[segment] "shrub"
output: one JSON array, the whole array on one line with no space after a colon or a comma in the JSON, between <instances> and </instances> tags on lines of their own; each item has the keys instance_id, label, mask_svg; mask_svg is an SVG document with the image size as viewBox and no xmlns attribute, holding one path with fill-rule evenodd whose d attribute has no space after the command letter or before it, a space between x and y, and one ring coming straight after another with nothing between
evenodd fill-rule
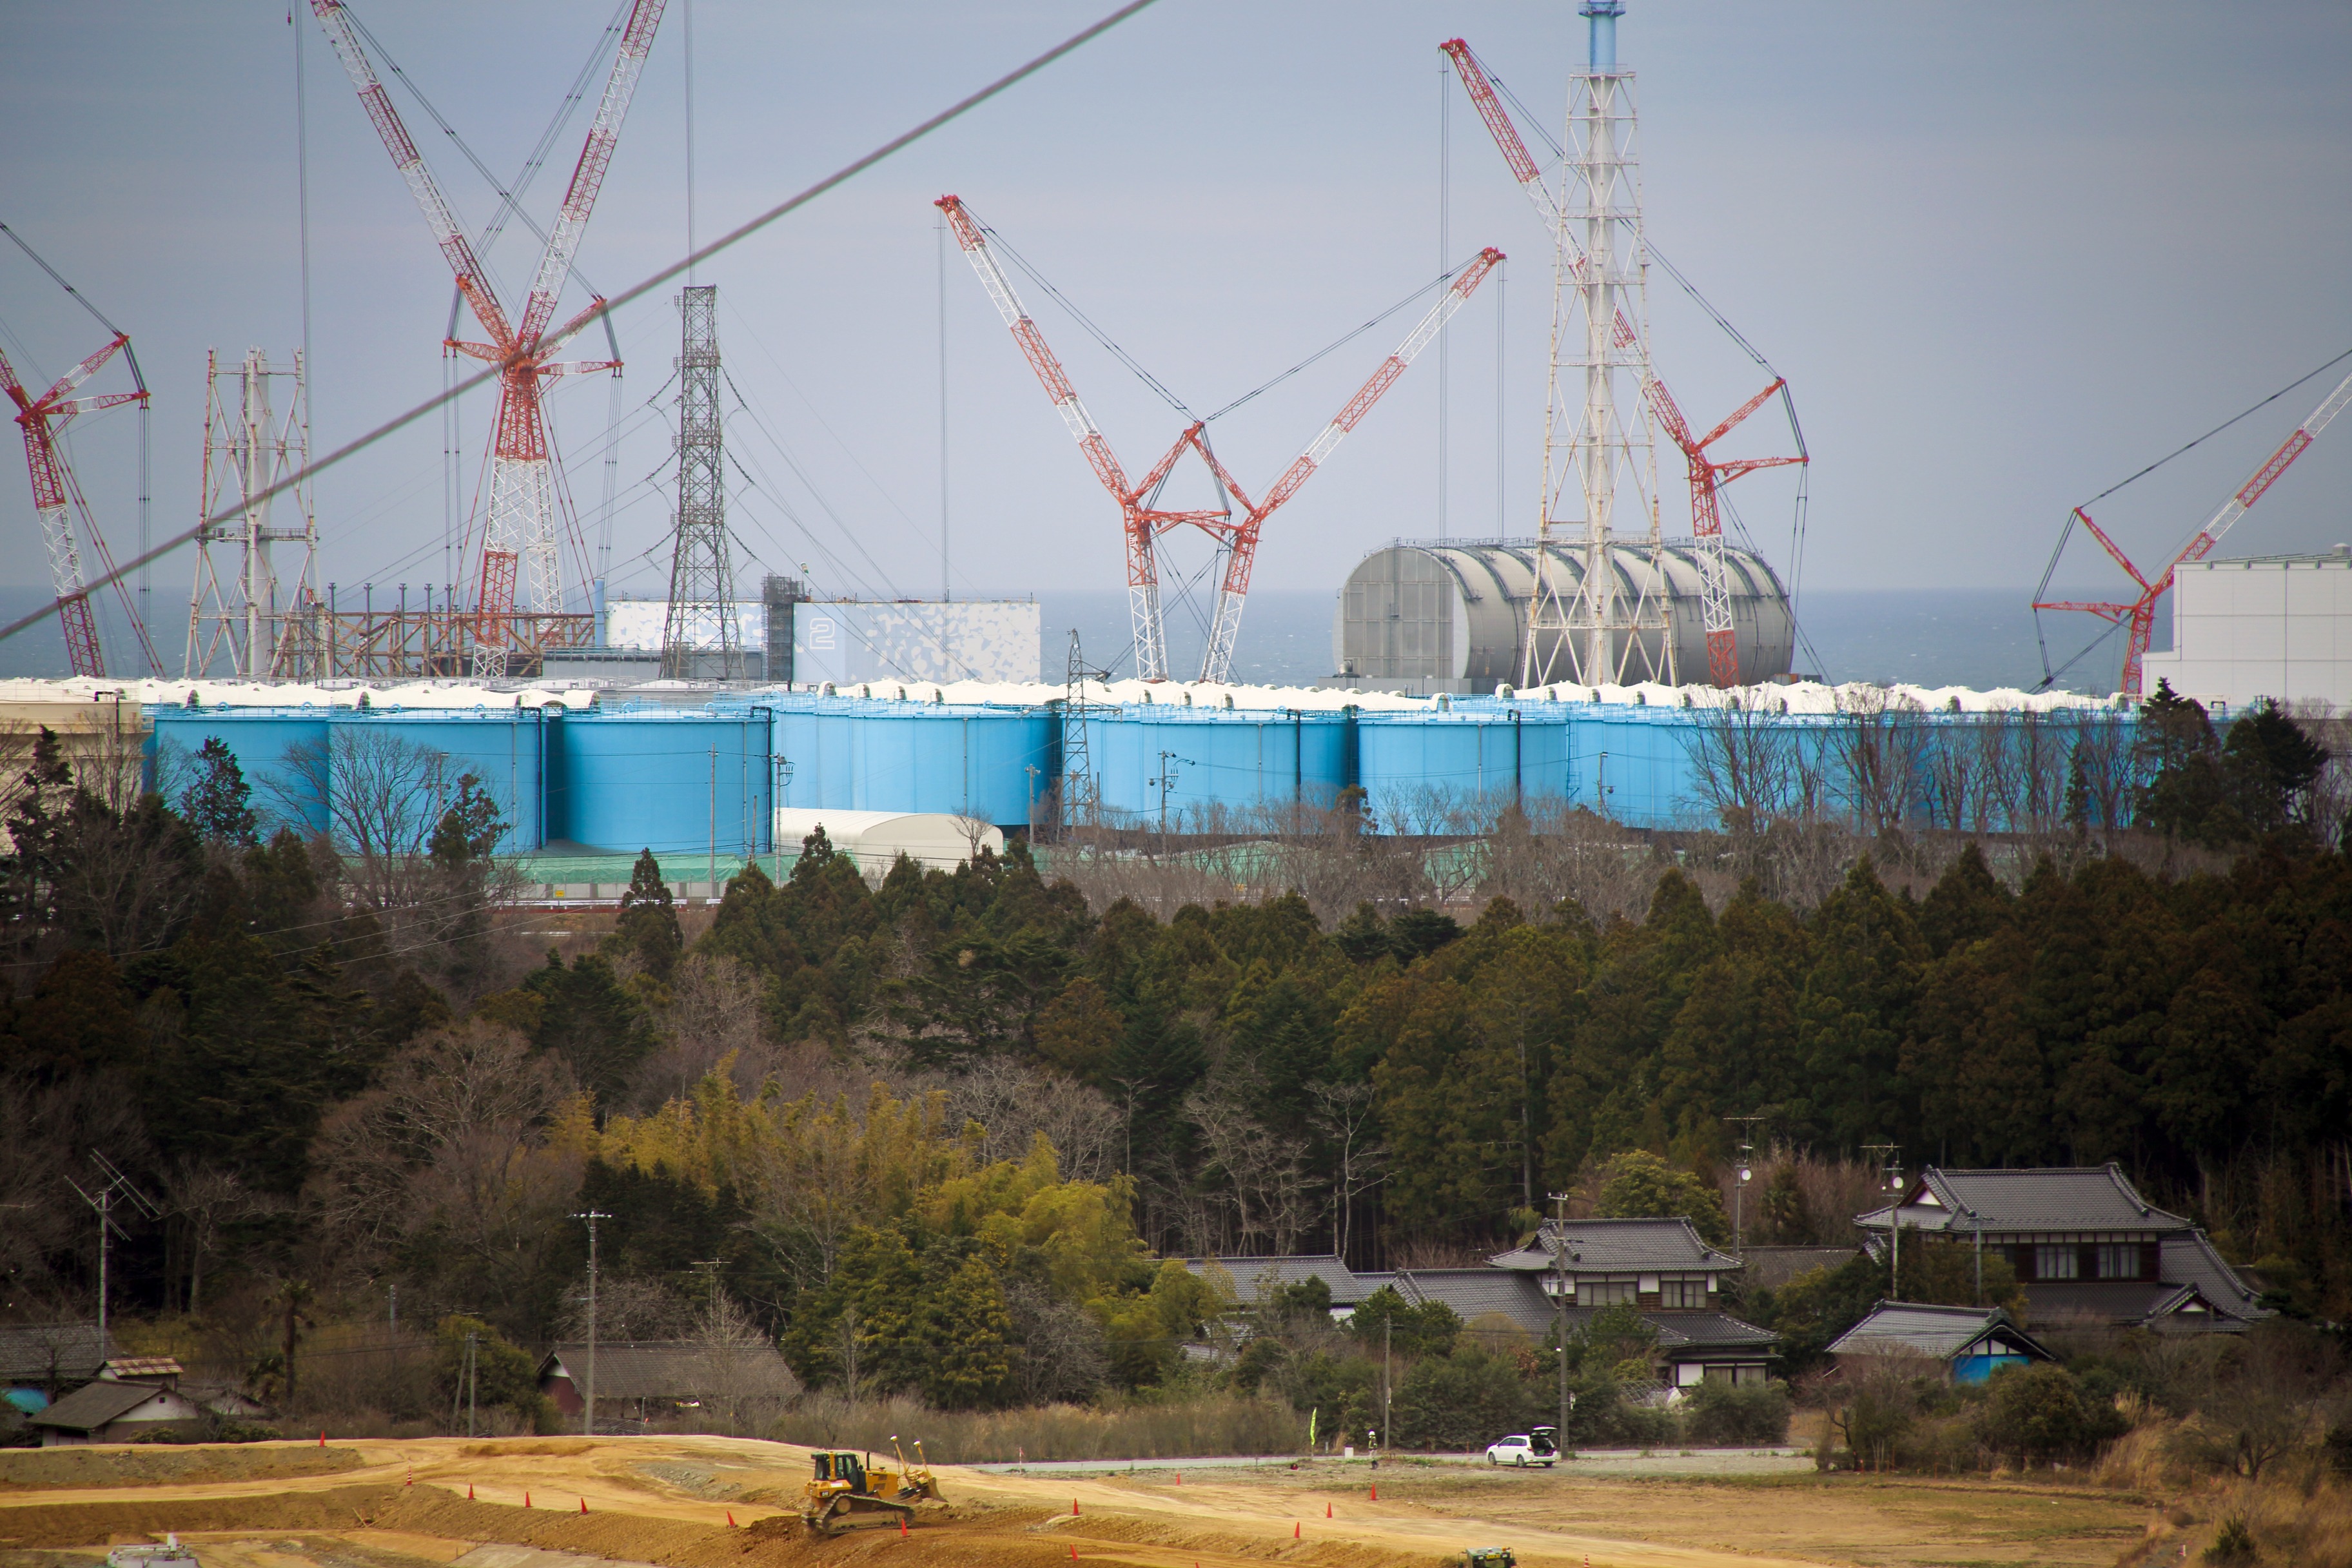
<instances>
[{"instance_id":1,"label":"shrub","mask_svg":"<svg viewBox=\"0 0 2352 1568\"><path fill-rule=\"evenodd\" d=\"M2022 1463L2083 1452L2104 1438L2117 1435L2112 1423L2086 1408L2077 1379L2063 1367L2047 1363L2003 1369L1988 1381L1986 1400L1978 1418L1979 1436L1986 1446L2000 1452L2017 1454Z\"/></svg>"},{"instance_id":2,"label":"shrub","mask_svg":"<svg viewBox=\"0 0 2352 1568\"><path fill-rule=\"evenodd\" d=\"M2242 1564L2253 1563L2257 1558L2257 1549L2247 1521L2242 1515L2233 1514L2225 1518L2216 1533L2214 1540L2202 1555L2204 1562L2216 1564Z\"/></svg>"},{"instance_id":3,"label":"shrub","mask_svg":"<svg viewBox=\"0 0 2352 1568\"><path fill-rule=\"evenodd\" d=\"M1722 1446L1778 1444L1786 1440L1791 1406L1786 1387L1776 1384L1736 1385L1720 1382L1704 1382L1689 1396L1686 1423L1690 1441L1703 1445Z\"/></svg>"},{"instance_id":4,"label":"shrub","mask_svg":"<svg viewBox=\"0 0 2352 1568\"><path fill-rule=\"evenodd\" d=\"M1414 1365L1397 1391L1391 1415L1398 1447L1463 1450L1481 1447L1506 1434L1526 1430L1532 1405L1515 1360L1473 1345L1462 1345L1448 1356L1425 1358Z\"/></svg>"}]
</instances>

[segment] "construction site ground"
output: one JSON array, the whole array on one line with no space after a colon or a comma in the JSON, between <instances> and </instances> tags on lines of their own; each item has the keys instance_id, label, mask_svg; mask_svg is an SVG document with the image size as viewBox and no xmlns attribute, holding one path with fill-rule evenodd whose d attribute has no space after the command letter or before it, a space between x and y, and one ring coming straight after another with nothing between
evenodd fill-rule
<instances>
[{"instance_id":1,"label":"construction site ground","mask_svg":"<svg viewBox=\"0 0 2352 1568\"><path fill-rule=\"evenodd\" d=\"M1473 1546L1508 1545L1530 1568L1702 1568L1781 1563L2111 1565L2142 1542L2155 1500L2054 1479L1928 1479L1820 1475L1790 1451L1581 1458L1547 1472L1411 1459L1160 1463L1127 1471L937 1468L946 1506L925 1508L904 1536L895 1525L808 1540L796 1511L809 1450L776 1443L702 1436L582 1438L352 1440L211 1447L99 1447L0 1452L0 1568L87 1568L112 1545L178 1535L212 1568L581 1568L614 1563L667 1568L887 1568L887 1564L1037 1568L1072 1563L1160 1568L1428 1568Z\"/></svg>"}]
</instances>

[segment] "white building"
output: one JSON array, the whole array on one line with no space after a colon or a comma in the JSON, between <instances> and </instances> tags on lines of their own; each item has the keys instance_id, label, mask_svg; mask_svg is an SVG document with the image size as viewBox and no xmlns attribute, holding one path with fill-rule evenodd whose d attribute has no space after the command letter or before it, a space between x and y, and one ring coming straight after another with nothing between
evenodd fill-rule
<instances>
[{"instance_id":1,"label":"white building","mask_svg":"<svg viewBox=\"0 0 2352 1568\"><path fill-rule=\"evenodd\" d=\"M1035 600L904 601L821 600L803 597L797 581L771 577L761 601L738 601L730 605L751 679L807 686L826 682L844 687L879 681L944 681L1033 682L1041 679L1042 613ZM613 651L659 653L668 610L667 601L615 599L606 605L602 649L570 652L561 660L568 668Z\"/></svg>"},{"instance_id":2,"label":"white building","mask_svg":"<svg viewBox=\"0 0 2352 1568\"><path fill-rule=\"evenodd\" d=\"M2326 554L2207 561L2178 566L2172 597L2173 645L2169 652L2150 652L2146 658L2145 689L2151 691L2160 678L2176 692L2228 714L2268 696L2284 703L2322 700L2339 710L2352 709L2352 547L2340 544Z\"/></svg>"}]
</instances>

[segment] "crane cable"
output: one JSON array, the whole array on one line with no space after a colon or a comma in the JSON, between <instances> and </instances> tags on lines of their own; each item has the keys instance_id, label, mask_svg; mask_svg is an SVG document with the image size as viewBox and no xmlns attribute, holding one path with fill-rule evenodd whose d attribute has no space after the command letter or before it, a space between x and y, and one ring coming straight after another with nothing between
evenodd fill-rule
<instances>
[{"instance_id":1,"label":"crane cable","mask_svg":"<svg viewBox=\"0 0 2352 1568\"><path fill-rule=\"evenodd\" d=\"M1155 0L1133 0L959 100L592 309L593 317L608 316L824 195L986 102L1150 6ZM232 521L248 508L303 483L432 413L462 394L490 384L502 373L502 365L491 364L373 427L319 460L247 499L240 506L206 518L107 573L93 587L105 586L194 539L202 530ZM58 613L55 602L0 626L1 643Z\"/></svg>"},{"instance_id":2,"label":"crane cable","mask_svg":"<svg viewBox=\"0 0 2352 1568\"><path fill-rule=\"evenodd\" d=\"M2349 348L2231 417L2068 510L2060 535L2033 595L2037 604L2044 598L2077 520L2078 513L2126 488L2280 399L2352 356ZM2035 690L2046 690L2076 664L2105 644L2124 623L2119 618L2067 662L2053 669L2038 606L2034 612L2037 640L2045 676Z\"/></svg>"}]
</instances>

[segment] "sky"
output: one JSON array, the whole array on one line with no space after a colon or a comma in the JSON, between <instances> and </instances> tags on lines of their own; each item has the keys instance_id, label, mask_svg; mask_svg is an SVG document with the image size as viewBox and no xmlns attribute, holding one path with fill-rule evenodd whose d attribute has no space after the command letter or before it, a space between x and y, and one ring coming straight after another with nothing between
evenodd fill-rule
<instances>
[{"instance_id":1,"label":"sky","mask_svg":"<svg viewBox=\"0 0 2352 1568\"><path fill-rule=\"evenodd\" d=\"M1265 531L1257 585L1330 592L1362 554L1393 538L1531 532L1542 442L1549 244L1436 47L1461 35L1555 136L1585 30L1568 0L1162 1L999 99L705 264L698 280L719 286L741 574L807 570L821 593L971 596L1116 587L1123 579L1118 519L961 256L942 244L933 199L950 190L1123 350L1194 409L1221 406L1404 300L1487 244L1511 258ZM1856 0L1628 0L1619 52L1636 72L1647 236L1790 381L1813 462L1801 557L1790 476L1755 475L1732 492L1749 539L1806 589L2032 588L2068 509L2352 346L2352 9L2336 1L1883 6ZM289 358L305 333L298 153L307 154L312 443L320 455L440 390L450 278L313 19L276 4L89 4L0 6L0 97L13 110L0 216L132 337L153 395L150 527L159 539L198 516L205 350ZM590 286L615 294L687 249L689 51L695 221L707 241L1096 19L1102 0L840 5L671 0L577 265ZM354 11L484 162L511 179L608 23L608 1L357 0ZM433 416L319 478L320 578L344 594L446 581L446 542L477 493L491 400L462 401L455 465ZM617 313L625 360L607 576L614 595L664 592L677 313L667 288ZM2144 565L2175 549L2342 374L2343 364L2093 510ZM1415 303L1211 426L1220 455L1244 483L1264 486L1302 448L1419 315ZM1014 273L1034 314L1130 472L1146 469L1184 422L1024 273ZM2227 555L2319 550L2352 535L2352 418L2305 457L2223 546ZM1649 297L1655 363L1696 422L1713 423L1767 378L1656 268ZM104 333L13 247L0 247L0 342L26 380L59 374ZM565 380L551 405L586 552L601 558L611 378ZM76 431L72 456L116 555L137 543L137 420L114 413ZM394 100L469 226L492 216L492 190L400 85ZM28 489L0 472L0 584L44 580ZM583 110L523 205L544 225L586 130ZM527 285L538 242L513 225L488 262L510 300ZM1788 425L1768 408L1719 450L1758 456L1790 449ZM2074 591L2118 589L2120 577L2078 540L2057 579ZM150 569L154 604L183 604L194 562L185 550ZM1660 451L1670 535L1685 503L1678 459ZM1205 503L1197 467L1171 481L1169 503Z\"/></svg>"}]
</instances>

